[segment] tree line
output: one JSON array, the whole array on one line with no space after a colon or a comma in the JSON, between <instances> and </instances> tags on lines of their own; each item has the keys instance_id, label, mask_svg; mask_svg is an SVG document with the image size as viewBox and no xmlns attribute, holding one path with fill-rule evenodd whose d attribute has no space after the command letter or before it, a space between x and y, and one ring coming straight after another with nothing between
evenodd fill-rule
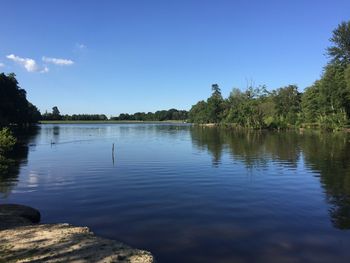
<instances>
[{"instance_id":1,"label":"tree line","mask_svg":"<svg viewBox=\"0 0 350 263\"><path fill-rule=\"evenodd\" d=\"M342 22L333 32L332 38L330 40L333 45L326 50L330 60L324 68L321 78L312 85L304 90L304 92L299 92L297 85L290 85L271 91L267 90L266 86L253 87L252 85L245 90L234 88L227 98L223 98L220 88L217 84L212 84L212 94L207 100L203 100L193 105L189 113L189 121L196 123L203 123L228 124L242 127L259 129L264 128L283 128L299 126L315 126L332 130L344 127L349 123L350 117L350 22Z\"/></svg>"},{"instance_id":2,"label":"tree line","mask_svg":"<svg viewBox=\"0 0 350 263\"><path fill-rule=\"evenodd\" d=\"M45 112L42 116L41 120L55 120L74 121L103 121L108 120L107 116L103 114L75 114L71 115L65 114L66 115L61 115L59 110L57 106L54 106L51 113Z\"/></svg>"},{"instance_id":3,"label":"tree line","mask_svg":"<svg viewBox=\"0 0 350 263\"><path fill-rule=\"evenodd\" d=\"M29 102L26 97L26 91L20 87L14 73L7 74L1 73L0 76L0 128L11 126L29 126L36 123L41 120L56 120L79 121L105 121L109 119L105 114L77 114L67 115L69 114L62 115L57 106L53 107L51 112L40 113L36 106ZM184 110L170 109L168 110L162 110L154 112L138 112L134 114L123 113L118 116L109 118L111 120L119 120L123 121L127 120L146 121L182 120L183 121L188 119L188 112Z\"/></svg>"},{"instance_id":4,"label":"tree line","mask_svg":"<svg viewBox=\"0 0 350 263\"><path fill-rule=\"evenodd\" d=\"M255 87L251 85L246 90L234 89L227 98L223 98L218 84L212 84L212 95L206 100L198 101L189 111L173 109L153 112L138 112L134 114L123 113L118 116L109 118L113 120L161 121L168 120L186 120L196 123L230 124L234 126L258 129L265 128L285 128L299 126L315 126L328 129L336 129L347 126L350 119L350 21L341 23L333 32L331 39L332 45L326 50L330 60L324 68L321 78L301 93L296 85L290 85L270 91L264 86ZM20 126L26 126L36 123L40 120L109 120L104 114L83 114L61 115L56 105L51 113L45 112L42 116L35 106L26 99L26 91L20 87L13 73L7 75L0 73L0 127L15 125Z\"/></svg>"},{"instance_id":5,"label":"tree line","mask_svg":"<svg viewBox=\"0 0 350 263\"><path fill-rule=\"evenodd\" d=\"M147 112L149 113L141 112L137 112L134 114L123 113L118 116L114 117L111 117L111 120L118 120L123 121L127 120L146 121L155 121L176 120L180 120L184 121L188 119L188 112L184 110L170 109L168 110L162 110L154 112Z\"/></svg>"},{"instance_id":6,"label":"tree line","mask_svg":"<svg viewBox=\"0 0 350 263\"><path fill-rule=\"evenodd\" d=\"M51 120L56 121L54 120L77 121L105 121L109 120L120 121L155 121L176 120L180 120L185 121L188 117L188 112L184 110L171 109L167 110L162 110L154 112L147 112L149 113L141 112L137 112L133 114L122 113L117 116L109 118L103 114L85 114L61 115L59 110L57 106L54 106L51 113L46 112L42 115L41 120Z\"/></svg>"}]
</instances>

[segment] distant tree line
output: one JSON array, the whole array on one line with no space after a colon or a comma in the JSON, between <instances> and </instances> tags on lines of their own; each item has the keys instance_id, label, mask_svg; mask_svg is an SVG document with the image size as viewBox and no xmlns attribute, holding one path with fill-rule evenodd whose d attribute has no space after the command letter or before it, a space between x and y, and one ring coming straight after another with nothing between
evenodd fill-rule
<instances>
[{"instance_id":1,"label":"distant tree line","mask_svg":"<svg viewBox=\"0 0 350 263\"><path fill-rule=\"evenodd\" d=\"M219 87L216 83L212 85L212 95L205 101L203 100L193 105L189 113L189 121L197 123L210 123L235 125L241 127L260 129L263 128L285 128L293 126L316 126L327 129L337 129L345 126L349 123L350 117L350 21L348 22L342 22L333 32L333 37L329 40L334 44L326 50L330 58L329 62L325 67L322 76L311 86L305 89L303 93L299 92L297 85L291 85L274 90L268 91L265 86L253 87L252 85L242 92L240 89L233 89L228 98L223 98Z\"/></svg>"},{"instance_id":2,"label":"distant tree line","mask_svg":"<svg viewBox=\"0 0 350 263\"><path fill-rule=\"evenodd\" d=\"M96 120L103 121L108 120L107 116L103 114L75 114L71 115L64 115L62 116L62 120L68 120L72 121L79 120L85 121L84 120L88 121L91 120Z\"/></svg>"},{"instance_id":3,"label":"distant tree line","mask_svg":"<svg viewBox=\"0 0 350 263\"><path fill-rule=\"evenodd\" d=\"M76 121L101 121L108 120L107 116L103 114L75 114L71 115L65 114L67 115L61 115L59 110L57 106L54 106L51 113L46 112L43 114L42 115L42 120L57 120Z\"/></svg>"},{"instance_id":4,"label":"distant tree line","mask_svg":"<svg viewBox=\"0 0 350 263\"><path fill-rule=\"evenodd\" d=\"M149 113L142 112L138 112L134 114L123 113L118 116L109 118L111 120L128 121L136 120L134 121L153 121L176 120L180 120L184 121L188 119L188 112L184 110L171 109L169 110L162 110L154 112L147 112ZM41 116L41 120L46 120L53 121L57 120L76 121L104 121L109 120L107 116L103 114L85 114L61 115L59 110L57 106L52 107L52 112L46 112Z\"/></svg>"},{"instance_id":5,"label":"distant tree line","mask_svg":"<svg viewBox=\"0 0 350 263\"><path fill-rule=\"evenodd\" d=\"M116 117L111 117L111 120L119 120L123 121L127 120L146 121L155 121L176 120L180 120L184 121L188 119L188 112L184 110L170 109L168 110L162 110L154 112L147 112L149 113L142 112L138 112L134 114L123 113Z\"/></svg>"}]
</instances>

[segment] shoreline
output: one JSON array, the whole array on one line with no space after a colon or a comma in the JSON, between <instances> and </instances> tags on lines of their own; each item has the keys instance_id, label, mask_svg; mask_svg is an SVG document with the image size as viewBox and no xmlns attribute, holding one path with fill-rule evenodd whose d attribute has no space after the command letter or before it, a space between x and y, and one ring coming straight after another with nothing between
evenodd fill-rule
<instances>
[{"instance_id":1,"label":"shoreline","mask_svg":"<svg viewBox=\"0 0 350 263\"><path fill-rule=\"evenodd\" d=\"M233 123L195 123L183 121L176 120L154 121L133 121L135 120L119 121L110 120L104 121L80 121L82 120L72 121L61 120L57 121L39 121L38 123L39 125L62 124L180 124L192 126L203 127L209 127L231 129L239 130L256 131L301 131L299 132L308 131L335 132L341 132L350 133L350 126L339 128L333 128L335 129L327 128L323 128L316 124L311 124L305 123L298 126L293 126L281 128L254 128L242 127Z\"/></svg>"},{"instance_id":2,"label":"shoreline","mask_svg":"<svg viewBox=\"0 0 350 263\"><path fill-rule=\"evenodd\" d=\"M276 128L254 128L242 127L234 124L224 123L190 123L194 126L208 128L206 127L213 128L219 128L236 130L257 131L298 131L302 132L307 131L313 131L328 132L332 133L337 132L342 132L349 133L350 131L350 127L344 127L336 129L328 129L313 125L303 125L294 127Z\"/></svg>"},{"instance_id":3,"label":"shoreline","mask_svg":"<svg viewBox=\"0 0 350 263\"><path fill-rule=\"evenodd\" d=\"M192 124L182 121L173 120L157 121L132 121L134 120L126 121L117 121L111 120L103 121L95 120L97 121L89 120L76 120L72 121L68 120L59 120L57 121L39 121L38 125L39 124L88 124Z\"/></svg>"}]
</instances>

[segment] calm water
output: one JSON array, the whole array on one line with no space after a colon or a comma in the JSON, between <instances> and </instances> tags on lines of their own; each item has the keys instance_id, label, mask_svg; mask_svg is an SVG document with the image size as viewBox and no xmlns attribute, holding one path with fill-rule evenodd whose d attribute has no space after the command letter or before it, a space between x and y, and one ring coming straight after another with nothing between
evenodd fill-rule
<instances>
[{"instance_id":1,"label":"calm water","mask_svg":"<svg viewBox=\"0 0 350 263\"><path fill-rule=\"evenodd\" d=\"M350 262L350 136L345 134L296 133L292 132L234 132L211 128L196 128L185 125L148 125L142 124L104 125L43 125L27 139L28 145L19 153L20 161L16 171L11 175L0 175L0 202L21 203L38 208L42 213L42 222L67 222L78 225L87 225L97 234L125 242L133 246L149 250L154 254L159 262ZM112 143L115 143L115 154L113 159L112 152Z\"/></svg>"}]
</instances>

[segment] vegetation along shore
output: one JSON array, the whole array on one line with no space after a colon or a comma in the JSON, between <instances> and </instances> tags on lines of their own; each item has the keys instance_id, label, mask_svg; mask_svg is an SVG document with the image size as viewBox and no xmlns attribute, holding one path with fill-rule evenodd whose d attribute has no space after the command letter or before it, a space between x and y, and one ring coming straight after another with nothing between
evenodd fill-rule
<instances>
[{"instance_id":1,"label":"vegetation along shore","mask_svg":"<svg viewBox=\"0 0 350 263\"><path fill-rule=\"evenodd\" d=\"M348 127L350 116L350 21L346 22L342 22L333 32L331 39L333 45L327 48L327 53L330 60L325 66L320 79L315 81L313 85L300 92L296 85L289 85L274 90L270 90L264 85L256 87L251 83L244 91L237 88L233 89L228 98L223 98L220 88L217 84L212 84L212 95L206 100L200 101L193 106L189 112L189 121L202 124L211 123L228 125L234 127L241 127L255 129L282 129L295 127L312 128L319 128L329 130L336 130Z\"/></svg>"}]
</instances>

